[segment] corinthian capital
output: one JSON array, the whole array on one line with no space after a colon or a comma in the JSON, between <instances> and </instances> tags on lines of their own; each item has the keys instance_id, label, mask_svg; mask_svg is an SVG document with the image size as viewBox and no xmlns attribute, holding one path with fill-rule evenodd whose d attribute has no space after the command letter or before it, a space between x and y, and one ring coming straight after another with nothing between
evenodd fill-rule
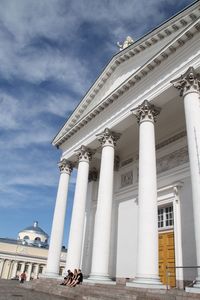
<instances>
[{"instance_id":1,"label":"corinthian capital","mask_svg":"<svg viewBox=\"0 0 200 300\"><path fill-rule=\"evenodd\" d=\"M62 159L58 164L58 166L60 170L61 173L66 173L70 175L73 169L73 166L71 162L66 159Z\"/></svg>"},{"instance_id":2,"label":"corinthian capital","mask_svg":"<svg viewBox=\"0 0 200 300\"><path fill-rule=\"evenodd\" d=\"M184 95L190 92L199 92L200 88L200 74L196 73L196 72L193 67L189 67L189 69L182 75L178 78L174 80L171 81L174 87L180 90L180 96Z\"/></svg>"},{"instance_id":3,"label":"corinthian capital","mask_svg":"<svg viewBox=\"0 0 200 300\"><path fill-rule=\"evenodd\" d=\"M96 135L98 139L102 146L114 146L116 145L116 141L120 138L120 134L118 133L113 132L111 131L107 128L101 133Z\"/></svg>"},{"instance_id":4,"label":"corinthian capital","mask_svg":"<svg viewBox=\"0 0 200 300\"><path fill-rule=\"evenodd\" d=\"M152 104L147 100L144 100L143 103L136 108L132 110L131 110L136 117L138 121L139 124L144 121L150 121L155 122L156 120L156 116L160 113L161 109Z\"/></svg>"},{"instance_id":5,"label":"corinthian capital","mask_svg":"<svg viewBox=\"0 0 200 300\"><path fill-rule=\"evenodd\" d=\"M92 157L92 151L83 145L80 147L81 148L75 151L77 155L79 161L89 161Z\"/></svg>"}]
</instances>

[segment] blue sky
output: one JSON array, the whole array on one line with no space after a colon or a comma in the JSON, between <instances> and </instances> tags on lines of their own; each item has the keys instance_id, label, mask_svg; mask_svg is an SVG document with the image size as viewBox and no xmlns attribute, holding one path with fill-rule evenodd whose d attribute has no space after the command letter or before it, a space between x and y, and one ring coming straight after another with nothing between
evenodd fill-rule
<instances>
[{"instance_id":1,"label":"blue sky","mask_svg":"<svg viewBox=\"0 0 200 300\"><path fill-rule=\"evenodd\" d=\"M51 145L51 141L91 85L111 58L118 50L116 44L123 41L127 35L132 36L135 41L143 35L194 1L186 0L77 0L0 0L0 237L6 237L15 238L20 230L38 220L41 227L50 234L59 177L59 172L57 166L61 153ZM76 172L73 172L71 180L64 237L64 245L67 243Z\"/></svg>"}]
</instances>

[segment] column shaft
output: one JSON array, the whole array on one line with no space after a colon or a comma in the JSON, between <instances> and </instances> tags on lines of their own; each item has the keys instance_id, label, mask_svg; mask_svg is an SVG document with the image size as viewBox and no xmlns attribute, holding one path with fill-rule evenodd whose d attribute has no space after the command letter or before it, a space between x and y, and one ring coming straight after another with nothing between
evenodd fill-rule
<instances>
[{"instance_id":1,"label":"column shaft","mask_svg":"<svg viewBox=\"0 0 200 300\"><path fill-rule=\"evenodd\" d=\"M49 250L48 255L47 266L45 276L52 277L58 277L59 273L60 258L63 238L64 228L65 217L66 213L67 199L69 180L72 168L70 163L65 160L62 160L59 166L61 170L60 180L59 183L56 201L53 220L51 236Z\"/></svg>"},{"instance_id":2,"label":"column shaft","mask_svg":"<svg viewBox=\"0 0 200 300\"><path fill-rule=\"evenodd\" d=\"M30 281L31 273L32 267L32 263L29 263L28 269L27 272L27 279L25 280Z\"/></svg>"},{"instance_id":3,"label":"column shaft","mask_svg":"<svg viewBox=\"0 0 200 300\"><path fill-rule=\"evenodd\" d=\"M24 272L25 268L25 262L22 262L21 265L20 274Z\"/></svg>"},{"instance_id":4,"label":"column shaft","mask_svg":"<svg viewBox=\"0 0 200 300\"><path fill-rule=\"evenodd\" d=\"M0 264L0 279L2 274L2 273L4 265L5 260L3 259L1 259Z\"/></svg>"},{"instance_id":5,"label":"column shaft","mask_svg":"<svg viewBox=\"0 0 200 300\"><path fill-rule=\"evenodd\" d=\"M39 264L36 264L35 269L34 275L34 279L37 279L39 274Z\"/></svg>"},{"instance_id":6,"label":"column shaft","mask_svg":"<svg viewBox=\"0 0 200 300\"><path fill-rule=\"evenodd\" d=\"M156 165L155 139L154 126L155 116L159 114L160 110L146 100L134 111L137 117L140 125L139 130L139 190L138 201L139 205L138 212L138 240L137 263L137 272L135 280L133 281L133 285L140 287L161 288L162 286L159 279L158 272L158 228L157 205L157 188Z\"/></svg>"},{"instance_id":7,"label":"column shaft","mask_svg":"<svg viewBox=\"0 0 200 300\"><path fill-rule=\"evenodd\" d=\"M194 223L195 231L196 246L197 260L197 265L200 266L200 104L199 93L190 93L185 95L184 100L185 112L187 133L188 145L190 164L191 177L193 200ZM198 270L198 285L200 289L200 269L196 269Z\"/></svg>"},{"instance_id":8,"label":"column shaft","mask_svg":"<svg viewBox=\"0 0 200 300\"><path fill-rule=\"evenodd\" d=\"M155 145L154 128L154 124L151 122L143 122L140 126L139 161L139 205L138 218L139 222L138 239L138 262L137 277L153 277L158 278L158 241L157 218L157 194L156 171Z\"/></svg>"},{"instance_id":9,"label":"column shaft","mask_svg":"<svg viewBox=\"0 0 200 300\"><path fill-rule=\"evenodd\" d=\"M186 123L188 145L190 165L191 178L192 192L193 205L194 223L195 236L196 244L197 266L200 266L200 97L200 75L196 73L193 67L190 67L182 76L172 81L172 84L181 91L181 96L183 95L184 99L184 103ZM196 283L194 287L200 291L200 270L198 267L197 271L198 275L196 279Z\"/></svg>"},{"instance_id":10,"label":"column shaft","mask_svg":"<svg viewBox=\"0 0 200 300\"><path fill-rule=\"evenodd\" d=\"M110 129L105 129L104 133L99 135L99 139L102 144L102 150L101 163L99 185L97 204L96 217L95 215L94 238L93 245L92 264L90 278L88 279L95 280L109 280L108 268L109 264L110 245L111 223L112 210L113 190L114 163L114 151L115 141L120 137L109 130Z\"/></svg>"},{"instance_id":11,"label":"column shaft","mask_svg":"<svg viewBox=\"0 0 200 300\"><path fill-rule=\"evenodd\" d=\"M17 269L18 262L16 261L13 262L12 271L11 278L15 278L16 277Z\"/></svg>"},{"instance_id":12,"label":"column shaft","mask_svg":"<svg viewBox=\"0 0 200 300\"><path fill-rule=\"evenodd\" d=\"M65 272L69 269L73 270L74 269L80 268L83 237L84 222L85 214L86 199L88 182L90 152L83 145L77 152L79 158L79 162L77 174L76 185L74 199L73 209L71 223L69 239L68 245L68 249L66 265Z\"/></svg>"}]
</instances>

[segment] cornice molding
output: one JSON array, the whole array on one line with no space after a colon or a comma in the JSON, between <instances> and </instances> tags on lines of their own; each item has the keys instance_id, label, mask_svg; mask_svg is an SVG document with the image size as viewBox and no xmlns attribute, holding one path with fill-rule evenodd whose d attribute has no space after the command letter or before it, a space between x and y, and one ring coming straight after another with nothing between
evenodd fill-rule
<instances>
[{"instance_id":1,"label":"cornice molding","mask_svg":"<svg viewBox=\"0 0 200 300\"><path fill-rule=\"evenodd\" d=\"M139 81L145 76L153 70L181 47L188 41L193 38L196 33L200 31L200 17L196 19L196 15L191 14L192 18L196 20L192 23L190 23L185 29L185 26L189 23L180 21L184 28L175 38L166 45L155 55L147 62L142 66L133 74L99 103L95 107L79 120L79 122L73 125L71 124L69 119L68 132L66 126L65 130L65 134L60 137L59 138L59 134L55 137L52 143L53 145L58 147L71 136L77 132L81 128L102 111L110 104L135 85ZM139 46L131 46L120 52L126 52L126 60L134 55L129 56L127 52L134 54L135 50L142 44L137 45ZM175 31L179 28L173 23L171 26ZM116 62L119 66L121 59L119 56ZM80 104L85 105L85 100ZM153 39L153 42L156 43L157 41ZM159 32L159 38L162 39ZM60 132L65 129L63 128ZM168 33L168 35L172 33Z\"/></svg>"}]
</instances>

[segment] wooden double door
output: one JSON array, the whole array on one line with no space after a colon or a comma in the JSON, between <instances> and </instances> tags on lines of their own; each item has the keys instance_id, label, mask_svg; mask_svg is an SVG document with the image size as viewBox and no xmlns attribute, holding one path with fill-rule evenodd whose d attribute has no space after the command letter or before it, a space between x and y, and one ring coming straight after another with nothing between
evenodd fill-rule
<instances>
[{"instance_id":1,"label":"wooden double door","mask_svg":"<svg viewBox=\"0 0 200 300\"><path fill-rule=\"evenodd\" d=\"M176 285L176 272L174 266L175 268L175 255L174 236L174 232L172 231L170 232L164 232L159 233L159 275L162 283L171 287L175 287ZM166 269L167 266L170 269ZM167 276L167 272L168 270L168 274Z\"/></svg>"}]
</instances>

